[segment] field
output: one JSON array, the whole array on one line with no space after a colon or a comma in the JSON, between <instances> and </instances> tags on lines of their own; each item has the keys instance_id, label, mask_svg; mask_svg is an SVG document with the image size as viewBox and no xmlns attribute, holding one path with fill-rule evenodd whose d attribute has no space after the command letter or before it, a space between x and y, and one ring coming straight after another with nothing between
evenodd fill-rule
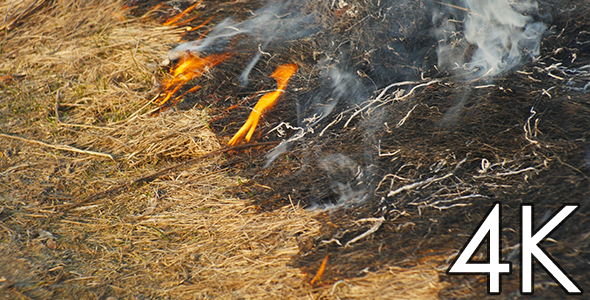
<instances>
[{"instance_id":1,"label":"field","mask_svg":"<svg viewBox=\"0 0 590 300\"><path fill-rule=\"evenodd\" d=\"M358 25L382 5L380 1L354 1L324 18L325 27L305 37L292 36L262 49L260 41L233 42L231 56L179 90L183 93L198 82L202 89L158 106L176 60L163 64L168 52L182 42L216 34L213 29L227 17L245 20L264 4L259 1L203 1L190 13L195 19L164 25L194 2L124 1L25 0L0 2L0 187L0 299L473 299L486 296L486 275L450 276L444 272L495 201L504 204L502 257L517 260L520 203L535 203L535 220L544 220L564 203L582 204L574 216L543 244L575 281L588 291L590 191L590 102L588 98L590 19L582 1L540 1L539 13L553 16L543 37L540 56L493 80L466 79L428 67L436 63L436 48L423 46L432 39L428 31L415 37L413 48L383 61L382 65L400 70L389 76L379 72L380 50L373 49L379 38L363 38L368 27L378 33L390 30L390 23L382 28ZM276 83L268 76L283 62L300 66L277 106L263 118L251 142L230 146L226 144L247 118L257 96ZM319 56L344 57L330 52L327 37L346 45L349 34L362 42L349 49L360 79L346 82L344 93L321 80L338 78ZM295 111L314 118L316 106L300 104L317 95L336 100L341 93L364 101L334 103L332 114L303 129ZM564 293L537 263L535 270L536 296L556 297ZM404 3L417 21L400 26L400 31L420 31L420 21L428 20L419 3ZM262 53L246 88L236 80L255 53ZM519 297L517 269L504 280L504 298ZM329 1L317 1L305 7L326 14ZM280 143L303 133L302 139ZM370 92L356 86L375 86ZM269 153L276 153L269 165Z\"/></svg>"}]
</instances>

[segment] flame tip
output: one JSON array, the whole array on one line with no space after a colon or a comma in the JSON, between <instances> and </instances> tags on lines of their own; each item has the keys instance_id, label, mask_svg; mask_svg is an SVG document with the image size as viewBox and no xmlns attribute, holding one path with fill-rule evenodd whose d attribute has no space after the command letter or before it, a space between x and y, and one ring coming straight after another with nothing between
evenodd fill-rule
<instances>
[{"instance_id":1,"label":"flame tip","mask_svg":"<svg viewBox=\"0 0 590 300\"><path fill-rule=\"evenodd\" d=\"M213 54L202 58L198 53L187 51L186 54L181 57L177 63L171 70L172 78L165 79L163 85L166 92L165 96L160 98L155 101L157 105L162 106L167 103L178 90L188 82L193 79L199 77L213 67L232 56L233 55L229 53ZM183 96L200 88L200 86L196 86L179 96L174 98L176 102Z\"/></svg>"},{"instance_id":2,"label":"flame tip","mask_svg":"<svg viewBox=\"0 0 590 300\"><path fill-rule=\"evenodd\" d=\"M232 146L236 144L240 138L246 134L245 139L248 143L250 141L256 128L261 116L267 111L273 107L277 100L284 90L284 88L292 76L297 71L298 65L291 63L278 66L277 69L269 76L276 80L278 86L276 90L272 92L269 92L263 95L253 109L245 123L232 138L229 142L228 145Z\"/></svg>"}]
</instances>

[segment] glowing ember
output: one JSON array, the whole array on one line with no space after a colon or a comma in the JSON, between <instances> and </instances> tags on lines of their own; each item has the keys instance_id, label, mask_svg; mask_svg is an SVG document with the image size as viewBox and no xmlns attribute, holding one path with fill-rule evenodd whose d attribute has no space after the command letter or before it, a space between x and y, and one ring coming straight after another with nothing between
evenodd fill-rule
<instances>
[{"instance_id":1,"label":"glowing ember","mask_svg":"<svg viewBox=\"0 0 590 300\"><path fill-rule=\"evenodd\" d=\"M230 57L232 54L215 54L202 58L195 54L188 52L178 63L172 70L173 77L170 79L166 79L163 84L164 90L166 91L165 95L156 100L156 104L161 106L168 102L173 95L185 84L189 81L200 76L214 66ZM175 102L187 93L195 91L201 87L199 86L195 86L188 91L175 98Z\"/></svg>"},{"instance_id":2,"label":"glowing ember","mask_svg":"<svg viewBox=\"0 0 590 300\"><path fill-rule=\"evenodd\" d=\"M256 128L260 118L265 112L273 107L276 101L283 91L292 75L297 71L297 65L293 64L286 64L278 67L271 76L273 78L277 81L277 90L263 95L255 106L246 122L227 144L230 145L235 145L242 136L246 135L245 140L249 142Z\"/></svg>"}]
</instances>

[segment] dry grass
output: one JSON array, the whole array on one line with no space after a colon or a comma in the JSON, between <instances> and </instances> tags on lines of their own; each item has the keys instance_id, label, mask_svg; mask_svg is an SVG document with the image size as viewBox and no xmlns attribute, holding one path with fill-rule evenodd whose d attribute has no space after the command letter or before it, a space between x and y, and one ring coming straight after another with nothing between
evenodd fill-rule
<instances>
[{"instance_id":1,"label":"dry grass","mask_svg":"<svg viewBox=\"0 0 590 300\"><path fill-rule=\"evenodd\" d=\"M335 299L438 299L438 293L443 286L439 281L438 273L434 268L433 264L406 269L390 267L386 270L368 274L363 277L357 278L347 281L340 281L334 284L330 290L323 293L330 298Z\"/></svg>"},{"instance_id":2,"label":"dry grass","mask_svg":"<svg viewBox=\"0 0 590 300\"><path fill-rule=\"evenodd\" d=\"M21 138L15 139L0 137L0 254L0 293L9 298L104 299L108 297L134 298L214 299L347 298L435 298L439 288L437 272L431 264L412 270L393 269L331 286L312 288L308 283L310 275L288 266L292 256L298 253L297 237L316 237L320 226L312 213L292 205L271 212L259 213L245 201L227 196L226 191L241 181L220 168L221 156L208 156L198 163L175 170L141 187L131 187L115 195L108 195L58 216L57 210L88 195L165 168L178 160L192 159L222 147L208 127L205 112L194 110L150 116L159 81L165 74L158 66L165 53L179 38L181 30L162 26L152 21L125 17L121 1L5 1L0 7L0 15L6 20L2 26L0 62L0 133ZM112 155L113 159L27 142L23 139Z\"/></svg>"}]
</instances>

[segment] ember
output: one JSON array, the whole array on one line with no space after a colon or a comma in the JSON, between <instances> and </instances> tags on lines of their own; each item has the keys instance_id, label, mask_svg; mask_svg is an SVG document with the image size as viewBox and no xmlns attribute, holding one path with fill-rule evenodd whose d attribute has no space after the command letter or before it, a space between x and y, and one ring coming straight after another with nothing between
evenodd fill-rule
<instances>
[{"instance_id":1,"label":"ember","mask_svg":"<svg viewBox=\"0 0 590 300\"><path fill-rule=\"evenodd\" d=\"M260 118L264 113L272 108L278 98L284 90L289 80L297 70L297 65L293 64L286 64L278 67L270 77L274 78L277 82L277 90L263 95L255 106L246 122L227 144L230 145L236 145L239 139L247 133L245 140L249 142L256 128Z\"/></svg>"}]
</instances>

